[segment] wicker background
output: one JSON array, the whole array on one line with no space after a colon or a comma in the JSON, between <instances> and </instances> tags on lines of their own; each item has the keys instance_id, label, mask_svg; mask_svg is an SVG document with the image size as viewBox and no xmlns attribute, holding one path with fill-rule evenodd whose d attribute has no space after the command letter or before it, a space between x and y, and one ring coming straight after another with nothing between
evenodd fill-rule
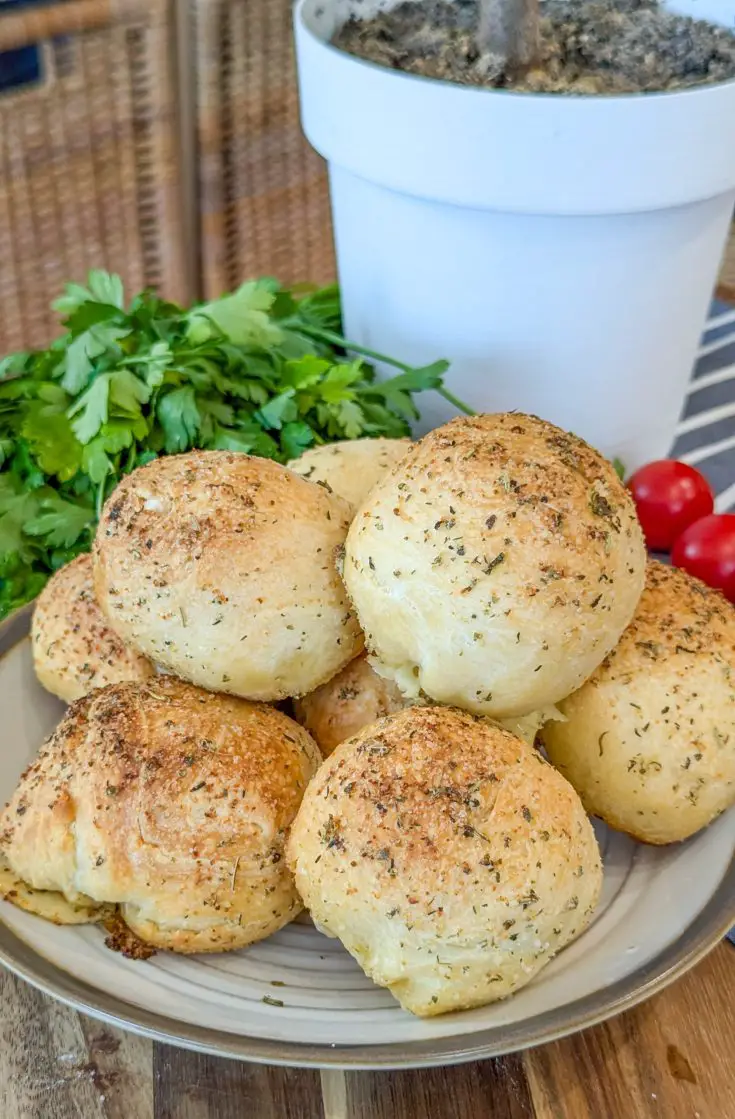
<instances>
[{"instance_id":1,"label":"wicker background","mask_svg":"<svg viewBox=\"0 0 735 1119\"><path fill-rule=\"evenodd\" d=\"M42 81L0 93L0 297L5 312L0 318L0 352L45 343L58 329L49 305L67 279L82 280L90 266L120 271L129 292L153 284L175 301L217 296L252 275L273 274L285 282L329 282L335 275L325 166L300 133L289 0L110 0L67 0L46 6L0 12L0 50L39 42L42 52Z\"/></svg>"},{"instance_id":2,"label":"wicker background","mask_svg":"<svg viewBox=\"0 0 735 1119\"><path fill-rule=\"evenodd\" d=\"M173 298L185 300L194 295L183 252L179 198L180 169L177 151L177 115L173 65L171 9L168 0L124 0L115 4L85 0L17 13L0 14L0 49L42 41L42 81L0 93L0 353L45 342L59 330L49 306L67 280L83 280L89 267L105 267L121 273L129 292L148 285L158 286ZM58 33L54 40L42 38L50 31Z\"/></svg>"},{"instance_id":3,"label":"wicker background","mask_svg":"<svg viewBox=\"0 0 735 1119\"><path fill-rule=\"evenodd\" d=\"M192 0L190 11L194 49L194 74L198 199L202 286L205 297L215 297L245 278L260 274L274 275L285 282L327 282L335 278L326 172L323 163L301 135L291 26L292 0Z\"/></svg>"},{"instance_id":4,"label":"wicker background","mask_svg":"<svg viewBox=\"0 0 735 1119\"><path fill-rule=\"evenodd\" d=\"M83 280L90 266L120 271L128 293L150 285L177 301L216 297L251 276L271 274L286 282L328 282L335 277L326 170L301 134L291 28L291 0L64 0L44 6L5 10L0 0L0 51L37 43L42 53L42 80L0 94L0 353L47 342L59 329L49 306L67 280ZM721 294L735 301L735 240L723 268Z\"/></svg>"}]
</instances>

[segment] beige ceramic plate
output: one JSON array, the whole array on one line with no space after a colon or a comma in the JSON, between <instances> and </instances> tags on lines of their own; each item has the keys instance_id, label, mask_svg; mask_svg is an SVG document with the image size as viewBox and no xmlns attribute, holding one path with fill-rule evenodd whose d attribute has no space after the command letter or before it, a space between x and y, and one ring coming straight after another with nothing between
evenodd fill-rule
<instances>
[{"instance_id":1,"label":"beige ceramic plate","mask_svg":"<svg viewBox=\"0 0 735 1119\"><path fill-rule=\"evenodd\" d=\"M691 966L721 938L735 918L735 811L687 844L662 850L643 847L602 828L598 832L605 859L604 896L593 926L520 993L502 1004L422 1022L401 1011L390 995L372 984L339 945L299 922L246 951L214 957L179 958L161 953L146 961L128 961L105 948L103 934L95 927L58 928L0 901L0 961L43 991L97 1017L162 1040L223 1055L271 1063L353 1067L401 1067L461 1062L535 1045L591 1025L648 997ZM3 712L0 745L0 802L9 798L19 774L62 713L62 706L39 688L32 673L26 611L0 629L0 708Z\"/></svg>"}]
</instances>

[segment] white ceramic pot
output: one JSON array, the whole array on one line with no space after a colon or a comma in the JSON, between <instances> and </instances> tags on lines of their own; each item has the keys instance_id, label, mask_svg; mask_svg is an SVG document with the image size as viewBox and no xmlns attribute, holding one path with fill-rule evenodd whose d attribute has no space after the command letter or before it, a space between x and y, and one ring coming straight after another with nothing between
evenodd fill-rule
<instances>
[{"instance_id":1,"label":"white ceramic pot","mask_svg":"<svg viewBox=\"0 0 735 1119\"><path fill-rule=\"evenodd\" d=\"M382 0L299 0L295 22L303 127L312 145L328 160L338 264L347 333L355 342L418 364L445 356L452 361L450 389L478 410L528 409L582 435L608 455L619 455L630 468L669 451L735 203L735 82L661 95L570 97L517 94L466 87L416 77L361 61L328 45L332 34L351 11L370 15ZM449 417L449 408L436 395L422 416L427 428Z\"/></svg>"},{"instance_id":2,"label":"white ceramic pot","mask_svg":"<svg viewBox=\"0 0 735 1119\"><path fill-rule=\"evenodd\" d=\"M667 7L678 13L721 24L735 30L735 0L668 0Z\"/></svg>"}]
</instances>

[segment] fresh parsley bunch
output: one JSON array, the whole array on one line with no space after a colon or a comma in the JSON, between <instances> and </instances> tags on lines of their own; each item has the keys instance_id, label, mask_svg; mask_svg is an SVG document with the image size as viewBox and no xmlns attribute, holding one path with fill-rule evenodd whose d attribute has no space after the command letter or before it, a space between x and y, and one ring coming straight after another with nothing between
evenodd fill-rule
<instances>
[{"instance_id":1,"label":"fresh parsley bunch","mask_svg":"<svg viewBox=\"0 0 735 1119\"><path fill-rule=\"evenodd\" d=\"M0 618L35 596L55 569L89 547L102 504L122 475L158 456L203 447L245 452L286 462L313 444L365 436L403 437L418 414L412 395L432 387L463 408L443 386L446 361L416 369L352 345L341 337L338 289L287 291L268 278L243 284L234 294L185 310L145 290L126 307L120 277L93 270L85 287L71 283L54 306L61 314L67 332L46 350L14 354L0 361ZM378 381L363 356L385 362L400 370L391 380Z\"/></svg>"}]
</instances>

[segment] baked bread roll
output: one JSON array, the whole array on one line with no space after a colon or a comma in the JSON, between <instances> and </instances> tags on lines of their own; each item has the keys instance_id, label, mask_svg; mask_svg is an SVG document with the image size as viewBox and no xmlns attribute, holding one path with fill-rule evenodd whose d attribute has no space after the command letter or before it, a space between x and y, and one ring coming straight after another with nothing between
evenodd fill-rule
<instances>
[{"instance_id":1,"label":"baked bread roll","mask_svg":"<svg viewBox=\"0 0 735 1119\"><path fill-rule=\"evenodd\" d=\"M34 668L39 681L44 688L69 704L94 689L113 683L146 679L156 672L150 661L125 645L110 626L98 606L93 588L91 555L86 554L78 557L54 573L39 596L34 607L32 626L32 644Z\"/></svg>"},{"instance_id":2,"label":"baked bread roll","mask_svg":"<svg viewBox=\"0 0 735 1119\"><path fill-rule=\"evenodd\" d=\"M338 745L378 719L401 710L410 704L392 681L385 680L375 672L364 654L356 658L331 680L293 704L295 717L314 737L324 757L329 756Z\"/></svg>"},{"instance_id":3,"label":"baked bread roll","mask_svg":"<svg viewBox=\"0 0 735 1119\"><path fill-rule=\"evenodd\" d=\"M645 546L633 503L611 465L581 440L530 415L500 414L457 419L425 436L372 492L354 519L347 538L343 577L380 673L394 680L405 695L424 693L435 700L499 718L525 714L557 702L584 682L614 645L632 616L644 582Z\"/></svg>"},{"instance_id":4,"label":"baked bread roll","mask_svg":"<svg viewBox=\"0 0 735 1119\"><path fill-rule=\"evenodd\" d=\"M601 861L593 830L572 787L531 747L489 721L449 708L412 707L383 720L338 747L311 781L291 832L286 854L300 892L316 924L329 935L338 937L373 981L390 989L405 1009L423 1017L480 1005L503 998L526 984L560 950L588 925L599 895L602 878Z\"/></svg>"},{"instance_id":5,"label":"baked bread roll","mask_svg":"<svg viewBox=\"0 0 735 1119\"><path fill-rule=\"evenodd\" d=\"M74 703L25 774L0 820L0 854L15 877L35 890L57 892L75 908L93 903L116 903L127 926L146 944L183 953L235 950L269 935L290 921L302 907L283 857L285 840L307 783L320 762L318 750L306 731L274 708L200 690L169 676L146 682L111 685Z\"/></svg>"},{"instance_id":6,"label":"baked bread roll","mask_svg":"<svg viewBox=\"0 0 735 1119\"><path fill-rule=\"evenodd\" d=\"M619 644L582 688L559 704L567 721L547 725L541 733L550 758L578 791L588 811L644 843L664 844L688 838L735 802L735 608L721 595L680 570L650 560L645 589L634 617Z\"/></svg>"},{"instance_id":7,"label":"baked bread roll","mask_svg":"<svg viewBox=\"0 0 735 1119\"><path fill-rule=\"evenodd\" d=\"M398 462L404 457L410 443L409 439L363 438L314 447L304 452L300 457L288 463L288 467L313 482L325 484L336 494L348 502L353 509L357 508L380 479Z\"/></svg>"},{"instance_id":8,"label":"baked bread roll","mask_svg":"<svg viewBox=\"0 0 735 1119\"><path fill-rule=\"evenodd\" d=\"M305 694L326 681L362 650L362 636L334 563L342 547L350 517L348 505L322 487L311 485L288 469L268 460L220 450L160 457L122 480L105 505L93 550L95 589L100 606L121 639L180 677L209 689L267 701Z\"/></svg>"}]
</instances>

